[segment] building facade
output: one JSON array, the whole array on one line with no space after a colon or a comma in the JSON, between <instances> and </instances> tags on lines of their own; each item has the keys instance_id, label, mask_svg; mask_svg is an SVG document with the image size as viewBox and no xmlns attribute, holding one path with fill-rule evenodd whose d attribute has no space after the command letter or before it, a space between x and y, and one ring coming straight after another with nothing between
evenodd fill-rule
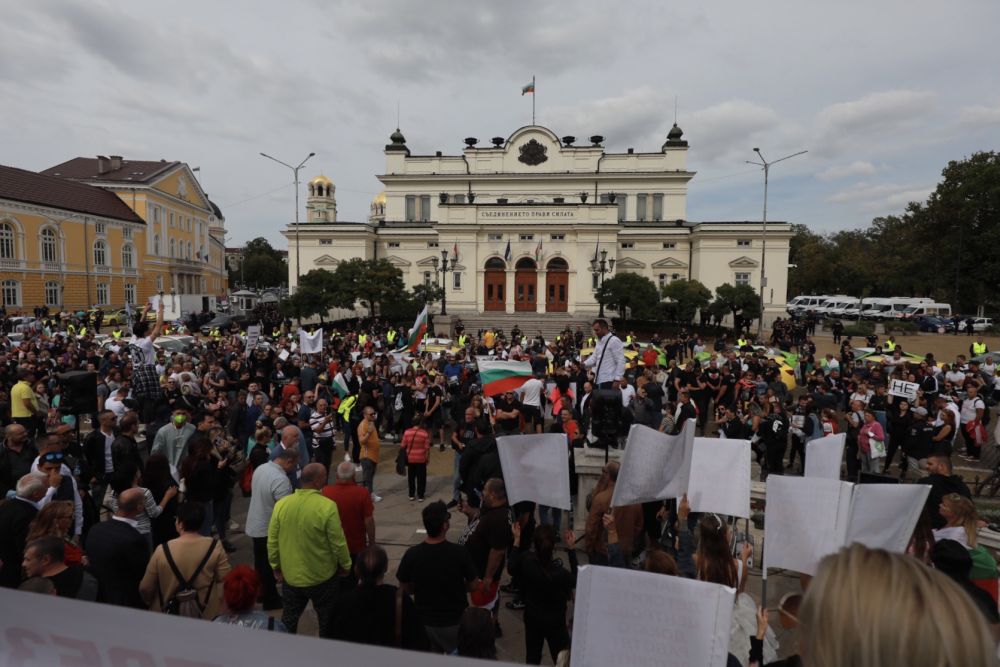
<instances>
[{"instance_id":1,"label":"building facade","mask_svg":"<svg viewBox=\"0 0 1000 667\"><path fill-rule=\"evenodd\" d=\"M177 161L146 161L126 160L119 156L78 157L45 170L42 174L101 188L114 194L146 223L146 234L141 245L137 246L147 293L138 296L142 300L157 292L171 292L186 297L187 310L214 308L215 299L228 291L224 241L225 221L219 208L210 201L187 164Z\"/></svg>"},{"instance_id":2,"label":"building facade","mask_svg":"<svg viewBox=\"0 0 1000 667\"><path fill-rule=\"evenodd\" d=\"M393 133L385 150L387 171L378 177L385 189L372 202L367 222L337 221L333 186L324 176L310 181L306 221L283 231L290 244L290 285L296 282L296 255L301 257L303 274L316 267L334 270L340 262L354 258L385 258L401 269L407 286L441 281L440 261L444 253L455 263L444 284L450 313L566 312L588 317L599 310L594 294L601 278L591 270L593 258L614 259L614 268L605 278L624 271L643 275L661 287L676 279L697 279L712 290L725 283L750 285L760 290L762 262L766 263L765 320L783 314L786 297L790 226L785 223L768 223L764 258L764 228L760 221L694 222L686 220L687 186L695 174L687 169L688 144L676 123L658 151L608 153L599 135L579 145L574 137L559 137L546 127L526 125L507 137L494 137L486 148L470 137L460 155L412 155L400 130Z\"/></svg>"},{"instance_id":3,"label":"building facade","mask_svg":"<svg viewBox=\"0 0 1000 667\"><path fill-rule=\"evenodd\" d=\"M35 307L48 306L53 312L64 308L81 309L96 304L107 306L132 302L151 288L140 270L146 235L146 222L111 192L11 167L0 167L0 287L3 305L9 313L31 313Z\"/></svg>"}]
</instances>

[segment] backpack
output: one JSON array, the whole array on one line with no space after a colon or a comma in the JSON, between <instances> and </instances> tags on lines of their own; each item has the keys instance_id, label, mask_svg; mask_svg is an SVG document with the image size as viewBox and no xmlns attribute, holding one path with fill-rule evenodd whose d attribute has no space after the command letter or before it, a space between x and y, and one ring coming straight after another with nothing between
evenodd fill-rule
<instances>
[{"instance_id":1,"label":"backpack","mask_svg":"<svg viewBox=\"0 0 1000 667\"><path fill-rule=\"evenodd\" d=\"M171 570L179 585L169 600L163 605L161 596L161 607L163 612L172 615L191 618L201 618L207 603L208 594L204 603L198 599L197 591L193 584L202 571L213 553L218 541L213 539L207 552L189 579L185 579L178 569L170 551L168 542L163 543L164 554Z\"/></svg>"}]
</instances>

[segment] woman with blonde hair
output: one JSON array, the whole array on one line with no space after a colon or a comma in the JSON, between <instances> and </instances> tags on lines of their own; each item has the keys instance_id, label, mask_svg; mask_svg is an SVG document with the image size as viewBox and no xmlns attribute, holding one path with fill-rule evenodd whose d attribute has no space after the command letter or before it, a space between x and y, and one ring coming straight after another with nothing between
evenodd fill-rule
<instances>
[{"instance_id":1,"label":"woman with blonde hair","mask_svg":"<svg viewBox=\"0 0 1000 667\"><path fill-rule=\"evenodd\" d=\"M972 501L956 493L945 495L939 506L939 512L946 522L945 528L933 530L935 541L946 539L955 540L970 550L976 548L978 514Z\"/></svg>"},{"instance_id":2,"label":"woman with blonde hair","mask_svg":"<svg viewBox=\"0 0 1000 667\"><path fill-rule=\"evenodd\" d=\"M74 519L74 502L67 500L53 500L39 510L30 523L27 538L25 544L30 544L40 538L53 536L62 539L64 543L65 553L64 562L68 565L86 565L86 559L81 548L69 539L69 534L73 527Z\"/></svg>"},{"instance_id":3,"label":"woman with blonde hair","mask_svg":"<svg viewBox=\"0 0 1000 667\"><path fill-rule=\"evenodd\" d=\"M927 567L912 557L875 550L856 544L823 559L805 595L799 617L800 641L803 664L813 667L923 667L998 666L996 649L985 621L966 593L945 575Z\"/></svg>"}]
</instances>

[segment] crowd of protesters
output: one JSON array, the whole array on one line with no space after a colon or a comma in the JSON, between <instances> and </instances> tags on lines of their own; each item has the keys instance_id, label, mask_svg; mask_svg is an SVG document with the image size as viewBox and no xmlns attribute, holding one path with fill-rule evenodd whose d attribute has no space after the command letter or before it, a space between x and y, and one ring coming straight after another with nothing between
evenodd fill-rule
<instances>
[{"instance_id":1,"label":"crowd of protesters","mask_svg":"<svg viewBox=\"0 0 1000 667\"><path fill-rule=\"evenodd\" d=\"M836 617L837 585L867 596L856 569L880 567L903 604L918 605L897 588L921 588L942 604L930 620L883 630L938 638L941 645L905 664L988 664L951 660L993 647L988 628L1000 628L995 602L996 564L976 540L978 518L968 489L952 469L953 457L981 458L999 378L981 338L951 364L905 354L893 338L856 347L845 337L839 354L817 358L808 323L779 320L761 346L743 331L708 342L686 332L641 343L633 332L614 332L599 318L589 331L567 329L552 341L517 329L466 332L460 321L442 352L402 350L408 332L373 319L339 330L327 326L321 353L302 354L289 322L269 321L255 346L238 326L193 337L182 351L156 345L165 328L161 309L155 316L141 310L127 335L102 335L99 319L83 332L55 319L7 341L0 357L0 412L5 428L0 478L0 585L294 634L307 603L313 603L321 637L495 659L501 600L524 615L526 662L538 664L546 645L553 661L568 661L567 613L574 594L578 550L588 562L724 584L738 590L730 648L731 664L773 663L778 647L767 617L745 591L753 554L729 518L691 513L686 500L611 508L619 464L610 461L590 499L584 535L562 530L561 510L508 501L495 436L547 432L566 433L570 460L584 446L621 447L631 423L675 434L692 418L701 434L748 440L757 455L761 477L802 472L807 443L830 433L847 432L845 479L857 480L862 473L893 473L931 485L931 495L906 557L854 547L826 560L802 600L801 619L813 619L802 635L803 648L836 644L818 625L850 622ZM407 476L407 499L420 506L425 539L405 552L389 585L389 560L376 538L375 510L384 443L398 443L397 471ZM476 367L478 356L529 361L533 373L518 389L488 396ZM832 657L806 664L904 664L872 661L888 639L851 639L849 631ZM253 567L230 565L233 500L249 495L245 533L253 542ZM427 499L428 464L435 450L451 450L452 483L446 499ZM79 369L96 375L96 404L84 415L74 408L78 390L59 378ZM918 385L917 395L906 400L888 391L893 379ZM594 413L609 391L614 398L613 433L607 432L608 412ZM466 517L457 544L448 539L454 509ZM799 599L779 609L795 623ZM867 627L886 621L865 612Z\"/></svg>"}]
</instances>

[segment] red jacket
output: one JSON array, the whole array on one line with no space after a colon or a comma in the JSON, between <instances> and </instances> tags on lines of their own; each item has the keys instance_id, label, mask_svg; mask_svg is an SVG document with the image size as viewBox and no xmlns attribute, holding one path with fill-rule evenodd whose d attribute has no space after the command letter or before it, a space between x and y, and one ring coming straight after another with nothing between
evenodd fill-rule
<instances>
[{"instance_id":1,"label":"red jacket","mask_svg":"<svg viewBox=\"0 0 1000 667\"><path fill-rule=\"evenodd\" d=\"M424 428L413 427L406 430L403 436L401 446L407 453L407 464L428 464L431 447L429 434Z\"/></svg>"}]
</instances>

